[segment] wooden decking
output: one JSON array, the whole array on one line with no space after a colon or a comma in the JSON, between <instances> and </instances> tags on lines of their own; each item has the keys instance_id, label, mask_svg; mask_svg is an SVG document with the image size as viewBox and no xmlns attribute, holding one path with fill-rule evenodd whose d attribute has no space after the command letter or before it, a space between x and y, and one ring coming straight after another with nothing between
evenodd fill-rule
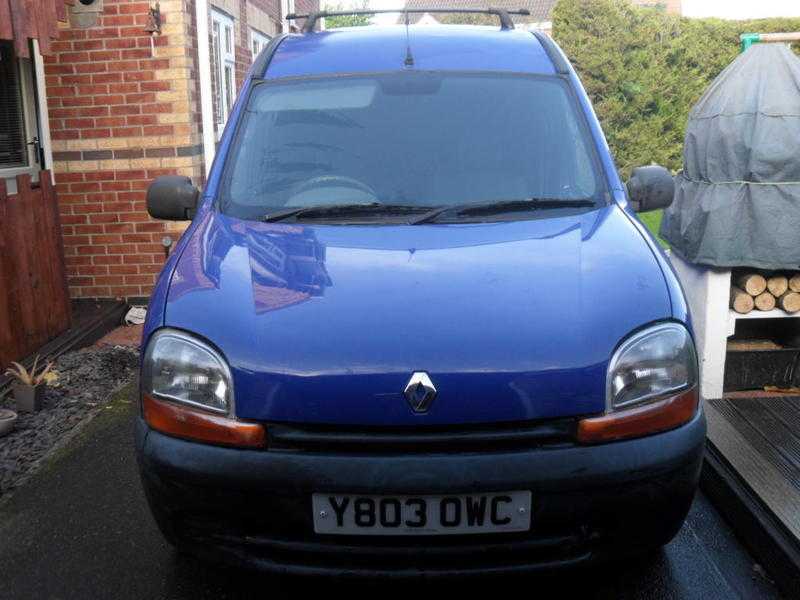
<instances>
[{"instance_id":1,"label":"wooden decking","mask_svg":"<svg viewBox=\"0 0 800 600\"><path fill-rule=\"evenodd\" d=\"M800 543L800 396L755 395L749 396L738 396L707 400L706 407L709 442L738 474L756 496L774 515L791 535Z\"/></svg>"}]
</instances>

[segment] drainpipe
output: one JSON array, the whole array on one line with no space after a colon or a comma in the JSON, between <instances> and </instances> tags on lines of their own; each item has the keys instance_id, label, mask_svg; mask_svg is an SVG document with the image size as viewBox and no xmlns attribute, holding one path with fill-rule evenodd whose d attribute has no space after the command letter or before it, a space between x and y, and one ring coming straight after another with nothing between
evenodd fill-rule
<instances>
[{"instance_id":1,"label":"drainpipe","mask_svg":"<svg viewBox=\"0 0 800 600\"><path fill-rule=\"evenodd\" d=\"M209 44L209 30L208 26L209 20L207 0L195 0L195 7L196 27L198 43L198 69L200 89L200 102L203 151L206 178L208 176L215 154L215 131L213 113L212 86L211 77L211 54Z\"/></svg>"}]
</instances>

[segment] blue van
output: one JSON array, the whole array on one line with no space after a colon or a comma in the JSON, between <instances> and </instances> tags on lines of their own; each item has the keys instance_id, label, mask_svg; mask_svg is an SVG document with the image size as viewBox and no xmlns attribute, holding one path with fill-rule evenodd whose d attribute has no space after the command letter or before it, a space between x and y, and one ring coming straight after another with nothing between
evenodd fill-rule
<instances>
[{"instance_id":1,"label":"blue van","mask_svg":"<svg viewBox=\"0 0 800 600\"><path fill-rule=\"evenodd\" d=\"M182 177L159 177L148 190L148 209L155 218L192 221L163 269L151 299L142 343L141 408L135 434L143 485L158 526L176 547L218 562L290 573L401 576L525 572L629 557L658 549L679 531L695 493L703 456L705 424L698 392L698 367L687 304L670 265L633 211L663 207L671 201L673 178L660 166L641 167L623 186L585 91L561 50L545 35L514 29L500 10L501 27L375 27L316 32L313 27L274 39L253 64L230 117L203 193Z\"/></svg>"}]
</instances>

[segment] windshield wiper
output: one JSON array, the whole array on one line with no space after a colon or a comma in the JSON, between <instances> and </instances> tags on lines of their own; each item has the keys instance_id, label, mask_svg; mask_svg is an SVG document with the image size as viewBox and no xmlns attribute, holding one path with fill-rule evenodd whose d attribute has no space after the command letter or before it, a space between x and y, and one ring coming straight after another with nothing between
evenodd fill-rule
<instances>
[{"instance_id":1,"label":"windshield wiper","mask_svg":"<svg viewBox=\"0 0 800 600\"><path fill-rule=\"evenodd\" d=\"M280 221L294 217L295 218L301 217L307 219L344 217L357 216L364 214L376 215L383 214L404 214L430 210L429 206L396 205L374 202L365 204L361 203L324 205L304 207L296 207L288 209L274 211L265 215L262 220L266 222L273 222Z\"/></svg>"},{"instance_id":2,"label":"windshield wiper","mask_svg":"<svg viewBox=\"0 0 800 600\"><path fill-rule=\"evenodd\" d=\"M408 221L408 224L414 225L434 222L443 214L452 212L459 216L478 216L521 211L547 209L595 207L595 202L590 199L556 199L530 198L523 199L482 203L463 204L448 206L441 206Z\"/></svg>"}]
</instances>

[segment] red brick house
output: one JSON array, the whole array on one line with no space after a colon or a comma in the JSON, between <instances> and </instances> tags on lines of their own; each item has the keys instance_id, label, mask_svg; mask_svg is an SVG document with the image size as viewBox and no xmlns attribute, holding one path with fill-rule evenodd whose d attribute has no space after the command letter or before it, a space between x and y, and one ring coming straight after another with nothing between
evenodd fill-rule
<instances>
[{"instance_id":1,"label":"red brick house","mask_svg":"<svg viewBox=\"0 0 800 600\"><path fill-rule=\"evenodd\" d=\"M304 13L318 8L318 0L273 0L67 0L0 0L0 177L14 194L17 174L29 174L36 182L40 170L50 169L57 192L70 297L147 297L166 254L165 237L176 241L183 229L149 219L144 202L148 183L160 174L184 174L201 186L218 138L247 69L270 38L292 26L283 17L292 12Z\"/></svg>"}]
</instances>

